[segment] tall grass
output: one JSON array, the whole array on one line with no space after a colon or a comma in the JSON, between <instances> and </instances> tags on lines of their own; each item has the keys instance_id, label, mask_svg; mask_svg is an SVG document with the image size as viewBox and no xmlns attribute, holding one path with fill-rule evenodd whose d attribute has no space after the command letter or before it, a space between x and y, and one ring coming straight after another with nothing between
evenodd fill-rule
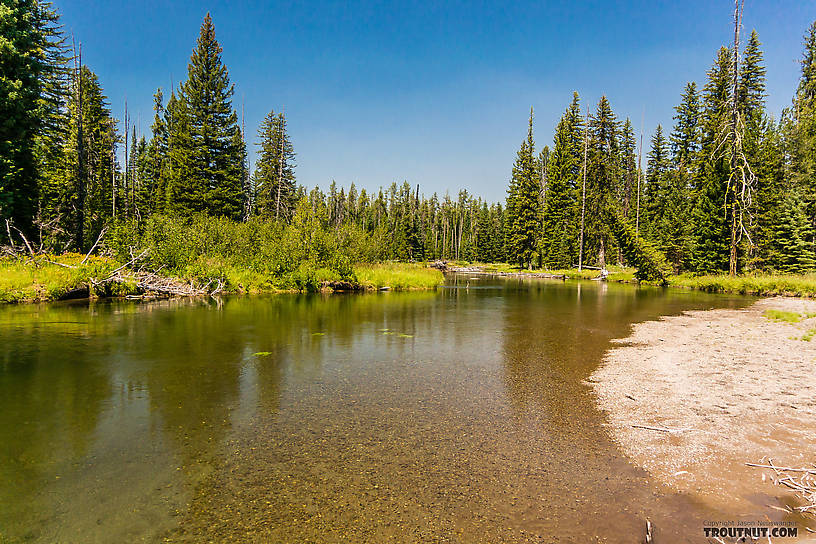
<instances>
[{"instance_id":1,"label":"tall grass","mask_svg":"<svg viewBox=\"0 0 816 544\"><path fill-rule=\"evenodd\" d=\"M710 292L731 293L768 296L781 295L803 297L811 297L816 296L816 273L801 275L749 275L745 276L713 275L698 276L682 275L672 277L669 281L670 286L694 289Z\"/></svg>"},{"instance_id":2,"label":"tall grass","mask_svg":"<svg viewBox=\"0 0 816 544\"><path fill-rule=\"evenodd\" d=\"M104 287L94 288L92 279L100 280L108 276L119 264L113 258L91 257L83 264L84 255L68 253L60 256L46 255L34 257L8 257L0 258L0 302L6 303L50 301L60 299L73 290L88 288L90 293L99 296L123 295L137 292L135 284L111 284Z\"/></svg>"},{"instance_id":3,"label":"tall grass","mask_svg":"<svg viewBox=\"0 0 816 544\"><path fill-rule=\"evenodd\" d=\"M383 263L381 264L359 264L354 267L354 272L358 281L363 287L375 289L386 287L397 290L420 289L432 289L443 283L444 275L438 270L430 268L423 264L403 263Z\"/></svg>"}]
</instances>

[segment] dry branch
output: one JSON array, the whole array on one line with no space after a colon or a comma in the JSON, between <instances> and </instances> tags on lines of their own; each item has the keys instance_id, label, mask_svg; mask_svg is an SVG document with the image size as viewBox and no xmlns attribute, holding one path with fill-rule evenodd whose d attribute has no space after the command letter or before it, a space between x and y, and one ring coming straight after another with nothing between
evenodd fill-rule
<instances>
[{"instance_id":1,"label":"dry branch","mask_svg":"<svg viewBox=\"0 0 816 544\"><path fill-rule=\"evenodd\" d=\"M107 230L107 226L100 231L100 233L98 237L88 252L80 263L80 264L84 264L88 259L93 251L97 246L103 237Z\"/></svg>"},{"instance_id":2,"label":"dry branch","mask_svg":"<svg viewBox=\"0 0 816 544\"><path fill-rule=\"evenodd\" d=\"M793 467L784 467L776 466L771 459L768 459L767 464L759 463L746 463L747 466L773 470L774 474L772 477L774 484L784 486L793 491L799 498L803 500L804 504L793 508L794 510L804 514L808 514L812 516L816 515L816 468L806 467L799 468Z\"/></svg>"}]
</instances>

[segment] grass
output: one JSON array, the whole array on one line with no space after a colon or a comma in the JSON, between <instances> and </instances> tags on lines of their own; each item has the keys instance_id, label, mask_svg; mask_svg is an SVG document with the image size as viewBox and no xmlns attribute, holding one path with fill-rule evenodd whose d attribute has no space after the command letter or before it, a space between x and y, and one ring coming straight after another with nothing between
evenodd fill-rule
<instances>
[{"instance_id":1,"label":"grass","mask_svg":"<svg viewBox=\"0 0 816 544\"><path fill-rule=\"evenodd\" d=\"M359 264L354 267L354 273L360 285L368 289L379 289L385 287L396 290L432 289L442 284L444 277L439 270L428 268L425 264L415 263L398 263L392 262L379 264Z\"/></svg>"},{"instance_id":2,"label":"grass","mask_svg":"<svg viewBox=\"0 0 816 544\"><path fill-rule=\"evenodd\" d=\"M72 253L67 253L59 256L51 255L43 255L32 258L18 258L6 257L0 258L0 303L37 302L57 300L63 297L72 290L89 287L91 278L102 279L120 265L115 260L101 257L91 257L82 265L83 255ZM122 296L136 292L136 285L121 284L114 286L109 286L105 292L93 291L95 296Z\"/></svg>"},{"instance_id":3,"label":"grass","mask_svg":"<svg viewBox=\"0 0 816 544\"><path fill-rule=\"evenodd\" d=\"M43 255L32 258L0 257L0 303L41 302L59 300L72 290L92 287L91 279L101 280L121 265L115 259L101 257L91 257L82 265L83 254L67 253L59 256ZM283 284L268 274L208 259L188 268L180 278L186 281L196 281L203 285L208 277L223 278L225 293L264 293L308 290L305 281L300 284ZM394 290L408 290L433 289L442 283L443 276L441 272L419 263L385 263L381 264L361 264L354 267L353 274L364 289L376 289L387 287ZM119 283L107 285L104 291L89 289L89 295L104 297L139 294L136 284ZM304 277L308 276L309 286L344 279L335 271L320 268L299 271Z\"/></svg>"},{"instance_id":4,"label":"grass","mask_svg":"<svg viewBox=\"0 0 816 544\"><path fill-rule=\"evenodd\" d=\"M769 309L771 310L766 310L763 314L765 317L772 321L793 323L797 323L801 321L803 315L796 312L785 311L779 310Z\"/></svg>"},{"instance_id":5,"label":"grass","mask_svg":"<svg viewBox=\"0 0 816 544\"><path fill-rule=\"evenodd\" d=\"M757 273L732 277L726 274L696 276L691 274L674 275L669 278L669 287L692 289L715 293L731 293L748 295L775 296L816 297L816 273L798 275L788 274L768 274ZM479 266L486 272L509 273L540 273L563 274L569 279L591 279L598 276L598 271L593 269L569 269L561 270L541 269L527 270L505 263L492 263L486 264L474 263L469 266ZM616 282L635 283L634 268L629 268L610 265L606 267L609 272L608 280ZM467 267L468 263L457 263Z\"/></svg>"},{"instance_id":6,"label":"grass","mask_svg":"<svg viewBox=\"0 0 816 544\"><path fill-rule=\"evenodd\" d=\"M779 295L802 297L816 297L816 272L802 275L785 275L763 274L738 276L732 277L728 275L710 275L700 276L682 275L674 276L669 279L670 286L694 289L710 292L727 293L768 296Z\"/></svg>"}]
</instances>

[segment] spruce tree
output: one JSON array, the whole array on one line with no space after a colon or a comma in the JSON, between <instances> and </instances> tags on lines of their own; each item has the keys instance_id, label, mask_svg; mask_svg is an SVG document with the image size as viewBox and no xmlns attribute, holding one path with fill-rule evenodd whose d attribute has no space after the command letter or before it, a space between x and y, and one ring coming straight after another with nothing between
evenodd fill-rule
<instances>
[{"instance_id":1,"label":"spruce tree","mask_svg":"<svg viewBox=\"0 0 816 544\"><path fill-rule=\"evenodd\" d=\"M743 59L740 70L738 92L738 109L746 124L759 122L764 112L765 92L765 78L766 72L763 62L763 57L757 32L753 29L743 54Z\"/></svg>"},{"instance_id":2,"label":"spruce tree","mask_svg":"<svg viewBox=\"0 0 816 544\"><path fill-rule=\"evenodd\" d=\"M258 214L264 216L276 219L288 220L293 212L295 204L295 190L294 161L295 155L292 144L286 131L286 120L283 113L276 114L270 110L258 130L260 152L256 162L255 177L258 187L256 209Z\"/></svg>"},{"instance_id":3,"label":"spruce tree","mask_svg":"<svg viewBox=\"0 0 816 544\"><path fill-rule=\"evenodd\" d=\"M64 118L60 109L67 91L66 78L66 61L58 15L50 2L31 0L7 0L0 7L0 113L0 224L9 219L25 232L32 234L32 223L35 217L41 181L47 170L57 166L53 161L63 128Z\"/></svg>"},{"instance_id":4,"label":"spruce tree","mask_svg":"<svg viewBox=\"0 0 816 544\"><path fill-rule=\"evenodd\" d=\"M681 104L674 108L676 113L673 118L675 122L674 128L669 138L672 158L675 166L691 177L693 175L691 171L697 160L700 143L700 126L699 122L700 110L699 98L695 82L688 82L681 98Z\"/></svg>"},{"instance_id":5,"label":"spruce tree","mask_svg":"<svg viewBox=\"0 0 816 544\"><path fill-rule=\"evenodd\" d=\"M645 178L645 201L642 218L646 228L644 229L653 240L657 240L659 236L658 228L661 221L665 205L666 189L666 176L670 167L668 145L664 136L662 127L659 123L651 139L650 150L647 155L648 160Z\"/></svg>"},{"instance_id":6,"label":"spruce tree","mask_svg":"<svg viewBox=\"0 0 816 544\"><path fill-rule=\"evenodd\" d=\"M635 224L636 220L637 194L638 188L636 150L636 143L634 131L632 124L628 116L622 128L620 145L621 157L621 167L623 179L621 201L622 199L622 214L630 223Z\"/></svg>"},{"instance_id":7,"label":"spruce tree","mask_svg":"<svg viewBox=\"0 0 816 544\"><path fill-rule=\"evenodd\" d=\"M569 268L575 258L578 196L577 192L579 167L574 148L576 142L573 139L573 118L568 110L562 117L557 126L552 151L549 157L547 198L544 203L543 218L540 247L544 267L558 269Z\"/></svg>"},{"instance_id":8,"label":"spruce tree","mask_svg":"<svg viewBox=\"0 0 816 544\"><path fill-rule=\"evenodd\" d=\"M507 207L508 215L506 226L508 238L508 257L513 261L524 267L532 268L533 258L537 248L537 237L539 229L540 207L540 184L536 159L534 153L535 146L533 138L533 111L531 107L527 137L523 142L519 151L513 168L511 182L508 191Z\"/></svg>"},{"instance_id":9,"label":"spruce tree","mask_svg":"<svg viewBox=\"0 0 816 544\"><path fill-rule=\"evenodd\" d=\"M217 41L211 17L208 13L201 27L200 35L188 66L188 79L179 88L177 103L170 113L172 118L169 141L172 171L168 193L169 207L179 213L203 212L238 219L242 217L245 148L231 100L235 88L230 82L227 69L221 59L222 48Z\"/></svg>"},{"instance_id":10,"label":"spruce tree","mask_svg":"<svg viewBox=\"0 0 816 544\"><path fill-rule=\"evenodd\" d=\"M816 20L809 28L804 40L804 50L801 62L801 75L791 110L787 112L787 120L786 127L788 147L790 155L790 168L792 180L798 187L805 204L806 214L811 225L816 227Z\"/></svg>"},{"instance_id":11,"label":"spruce tree","mask_svg":"<svg viewBox=\"0 0 816 544\"><path fill-rule=\"evenodd\" d=\"M770 224L773 231L768 249L767 262L767 267L773 270L785 273L802 273L813 270L816 263L814 255L813 229L805 214L804 203L795 189L786 194L780 206L776 208Z\"/></svg>"},{"instance_id":12,"label":"spruce tree","mask_svg":"<svg viewBox=\"0 0 816 544\"><path fill-rule=\"evenodd\" d=\"M732 62L729 50L723 46L718 52L716 61L708 73L708 79L703 92L703 107L701 115L701 149L698 159L695 202L691 215L693 244L692 267L698 272L729 271L730 235L729 211L726 207L726 192L730 171L729 161L722 149L729 144L724 141L730 121L730 95L732 72Z\"/></svg>"},{"instance_id":13,"label":"spruce tree","mask_svg":"<svg viewBox=\"0 0 816 544\"><path fill-rule=\"evenodd\" d=\"M595 115L589 119L589 155L587 179L584 249L584 255L598 255L597 264L605 267L607 254L612 254L617 252L609 227L603 220L603 211L607 205L618 208L619 204L616 200L621 182L621 175L618 134L619 124L606 96L602 96L598 104Z\"/></svg>"},{"instance_id":14,"label":"spruce tree","mask_svg":"<svg viewBox=\"0 0 816 544\"><path fill-rule=\"evenodd\" d=\"M113 182L117 169L114 151L119 138L107 101L96 75L85 66L79 72L66 105L69 122L62 145L57 154L61 159L60 163L43 182L40 210L43 222L60 225L44 240L49 247L69 247L78 251L84 251L92 244L105 224L110 220L112 213ZM83 151L83 161L78 160L80 145ZM78 94L82 88L82 100Z\"/></svg>"},{"instance_id":15,"label":"spruce tree","mask_svg":"<svg viewBox=\"0 0 816 544\"><path fill-rule=\"evenodd\" d=\"M154 95L154 120L151 127L152 137L147 147L146 158L145 176L149 207L153 213L163 213L167 202L167 191L169 174L167 157L168 151L168 131L164 106L162 89L158 89Z\"/></svg>"}]
</instances>

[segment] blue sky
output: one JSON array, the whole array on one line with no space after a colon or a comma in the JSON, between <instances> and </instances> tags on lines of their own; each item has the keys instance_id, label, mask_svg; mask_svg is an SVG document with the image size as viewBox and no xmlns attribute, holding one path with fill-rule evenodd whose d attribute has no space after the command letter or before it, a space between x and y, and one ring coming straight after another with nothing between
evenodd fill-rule
<instances>
[{"instance_id":1,"label":"blue sky","mask_svg":"<svg viewBox=\"0 0 816 544\"><path fill-rule=\"evenodd\" d=\"M132 116L147 133L152 119L152 96L158 86L168 90L186 76L186 66L205 14L210 11L236 93L233 102L240 114L243 102L251 157L253 161L258 123L269 110L285 108L297 159L299 183L326 188L331 181L371 189L407 180L427 194L448 191L454 196L461 187L492 201L503 199L515 153L525 135L529 107L535 108L535 135L538 148L551 143L555 124L576 90L591 110L606 93L618 118L630 117L638 130L644 116L646 140L659 122L668 128L685 83L694 79L700 86L719 46L733 40L732 1L542 2L325 2L54 0L66 30L82 45L84 62L98 74L116 116L121 117L126 96ZM767 69L768 109L777 116L790 101L798 79L803 34L816 16L816 1L769 2L745 0L744 37L755 27L763 44Z\"/></svg>"}]
</instances>

